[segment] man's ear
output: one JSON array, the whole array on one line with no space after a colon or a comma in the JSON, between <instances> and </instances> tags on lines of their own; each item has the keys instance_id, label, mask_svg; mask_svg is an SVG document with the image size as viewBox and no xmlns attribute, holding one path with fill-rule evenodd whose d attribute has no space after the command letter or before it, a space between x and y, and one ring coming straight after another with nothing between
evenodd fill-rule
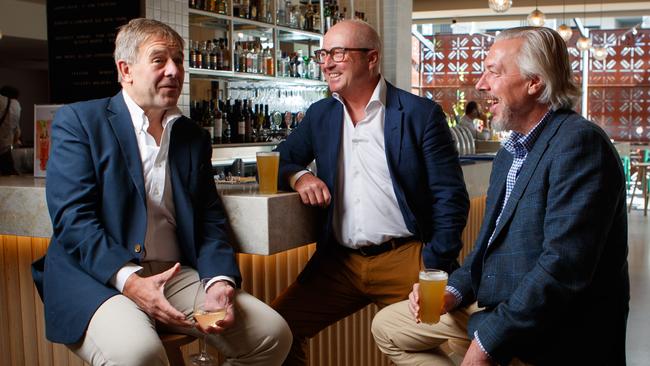
<instances>
[{"instance_id":1,"label":"man's ear","mask_svg":"<svg viewBox=\"0 0 650 366\"><path fill-rule=\"evenodd\" d=\"M368 51L367 55L370 68L377 67L378 67L379 61L379 52L376 50L371 50L373 51Z\"/></svg>"},{"instance_id":2,"label":"man's ear","mask_svg":"<svg viewBox=\"0 0 650 366\"><path fill-rule=\"evenodd\" d=\"M132 77L130 65L125 61L123 60L118 60L116 63L117 69L120 76L120 80L123 82L130 83L132 82Z\"/></svg>"},{"instance_id":3,"label":"man's ear","mask_svg":"<svg viewBox=\"0 0 650 366\"><path fill-rule=\"evenodd\" d=\"M534 75L529 79L528 86L528 94L530 95L534 95L538 94L542 92L545 86L545 84L538 75Z\"/></svg>"}]
</instances>

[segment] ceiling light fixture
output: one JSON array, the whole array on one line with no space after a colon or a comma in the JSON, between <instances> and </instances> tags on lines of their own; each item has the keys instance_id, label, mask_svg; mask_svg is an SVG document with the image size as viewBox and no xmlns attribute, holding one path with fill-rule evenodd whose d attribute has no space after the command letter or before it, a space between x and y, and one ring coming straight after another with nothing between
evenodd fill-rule
<instances>
[{"instance_id":1,"label":"ceiling light fixture","mask_svg":"<svg viewBox=\"0 0 650 366\"><path fill-rule=\"evenodd\" d=\"M604 43L602 45L598 46L594 46L591 51L592 53L593 58L597 60L602 61L606 59L608 55L607 47L608 46ZM602 20L603 16L603 0L601 0L600 9L600 23L599 27L602 31L603 24ZM603 36L603 43L604 41L605 42L604 35Z\"/></svg>"},{"instance_id":2,"label":"ceiling light fixture","mask_svg":"<svg viewBox=\"0 0 650 366\"><path fill-rule=\"evenodd\" d=\"M580 36L576 43L576 47L581 51L587 51L591 48L592 44L592 41L590 37L585 37L584 32L583 34L581 30L581 38ZM588 28L586 28L587 21L586 16L586 0L584 1L583 16L583 21L584 31L587 35L588 33Z\"/></svg>"},{"instance_id":3,"label":"ceiling light fixture","mask_svg":"<svg viewBox=\"0 0 650 366\"><path fill-rule=\"evenodd\" d=\"M572 38L573 34L571 27L566 24L566 20L565 16L566 12L565 6L566 4L564 0L563 3L563 24L560 25L557 29L557 31L562 38L563 38L565 42L567 42Z\"/></svg>"},{"instance_id":4,"label":"ceiling light fixture","mask_svg":"<svg viewBox=\"0 0 650 366\"><path fill-rule=\"evenodd\" d=\"M540 27L544 25L545 21L545 14L537 8L537 2L536 0L535 6L535 10L534 10L528 15L527 19L530 26Z\"/></svg>"},{"instance_id":5,"label":"ceiling light fixture","mask_svg":"<svg viewBox=\"0 0 650 366\"><path fill-rule=\"evenodd\" d=\"M512 0L489 0L488 3L489 7L494 11L498 13L502 13L507 11L511 8L512 4Z\"/></svg>"}]
</instances>

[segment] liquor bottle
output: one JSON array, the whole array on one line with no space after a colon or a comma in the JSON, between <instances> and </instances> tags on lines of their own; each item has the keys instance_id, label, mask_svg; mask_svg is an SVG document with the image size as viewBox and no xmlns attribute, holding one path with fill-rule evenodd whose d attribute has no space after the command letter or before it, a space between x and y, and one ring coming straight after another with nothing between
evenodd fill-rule
<instances>
[{"instance_id":1,"label":"liquor bottle","mask_svg":"<svg viewBox=\"0 0 650 366\"><path fill-rule=\"evenodd\" d=\"M242 8L241 0L232 0L233 10L233 16L236 17L241 17L241 6Z\"/></svg>"},{"instance_id":2,"label":"liquor bottle","mask_svg":"<svg viewBox=\"0 0 650 366\"><path fill-rule=\"evenodd\" d=\"M314 31L314 12L312 11L312 7L309 5L306 6L306 11L304 15L304 19L303 30L308 31Z\"/></svg>"},{"instance_id":3,"label":"liquor bottle","mask_svg":"<svg viewBox=\"0 0 650 366\"><path fill-rule=\"evenodd\" d=\"M242 0L241 4L240 13L240 17L243 18L250 19L250 0Z\"/></svg>"},{"instance_id":4,"label":"liquor bottle","mask_svg":"<svg viewBox=\"0 0 650 366\"><path fill-rule=\"evenodd\" d=\"M251 114L249 111L247 103L249 101L245 99L243 101L242 113L243 119L243 134L241 142L251 142L252 125ZM241 130L239 134L242 134ZM239 128L241 129L241 124Z\"/></svg>"},{"instance_id":5,"label":"liquor bottle","mask_svg":"<svg viewBox=\"0 0 650 366\"><path fill-rule=\"evenodd\" d=\"M231 70L230 65L231 59L230 54L230 50L229 46L228 39L229 38L225 37L223 39L223 58L224 56L223 63L223 70Z\"/></svg>"},{"instance_id":6,"label":"liquor bottle","mask_svg":"<svg viewBox=\"0 0 650 366\"><path fill-rule=\"evenodd\" d=\"M215 66L215 70L223 70L224 68L224 60L223 45L221 40L214 39L213 42L214 46L213 47L215 56L215 60L214 64Z\"/></svg>"},{"instance_id":7,"label":"liquor bottle","mask_svg":"<svg viewBox=\"0 0 650 366\"><path fill-rule=\"evenodd\" d=\"M189 45L189 67L194 68L196 67L196 61L197 57L195 48L194 47L194 41L190 40Z\"/></svg>"},{"instance_id":8,"label":"liquor bottle","mask_svg":"<svg viewBox=\"0 0 650 366\"><path fill-rule=\"evenodd\" d=\"M257 5L256 0L248 0L250 1L249 10L250 19L254 20L258 20L258 9Z\"/></svg>"},{"instance_id":9,"label":"liquor bottle","mask_svg":"<svg viewBox=\"0 0 650 366\"><path fill-rule=\"evenodd\" d=\"M333 24L332 23L332 8L330 4L324 6L324 16L325 20L324 27L324 32L326 32L330 29Z\"/></svg>"},{"instance_id":10,"label":"liquor bottle","mask_svg":"<svg viewBox=\"0 0 650 366\"><path fill-rule=\"evenodd\" d=\"M200 43L201 42L197 41L195 43L196 46L195 51L196 58L194 67L197 68L202 68L203 62L202 54L200 48Z\"/></svg>"},{"instance_id":11,"label":"liquor bottle","mask_svg":"<svg viewBox=\"0 0 650 366\"><path fill-rule=\"evenodd\" d=\"M220 105L221 101L218 99L213 99L213 105L214 111L213 109L214 121L214 135L213 144L222 144L223 126L223 114L220 109Z\"/></svg>"},{"instance_id":12,"label":"liquor bottle","mask_svg":"<svg viewBox=\"0 0 650 366\"><path fill-rule=\"evenodd\" d=\"M208 131L210 138L211 144L214 140L214 119L210 105L211 101L203 101L203 127Z\"/></svg>"},{"instance_id":13,"label":"liquor bottle","mask_svg":"<svg viewBox=\"0 0 650 366\"><path fill-rule=\"evenodd\" d=\"M209 61L208 68L212 70L217 70L217 51L218 49L216 39L212 42L208 41L208 46L210 47L209 52Z\"/></svg>"},{"instance_id":14,"label":"liquor bottle","mask_svg":"<svg viewBox=\"0 0 650 366\"><path fill-rule=\"evenodd\" d=\"M274 72L274 64L271 50L267 47L264 54L264 59L266 75L273 76Z\"/></svg>"},{"instance_id":15,"label":"liquor bottle","mask_svg":"<svg viewBox=\"0 0 650 366\"><path fill-rule=\"evenodd\" d=\"M203 41L201 45L201 51L200 49L202 62L201 64L201 68L206 69L210 68L209 67L209 62L208 43L209 41Z\"/></svg>"},{"instance_id":16,"label":"liquor bottle","mask_svg":"<svg viewBox=\"0 0 650 366\"><path fill-rule=\"evenodd\" d=\"M271 118L269 112L269 108L268 104L265 104L264 107L264 121L263 128L266 129L270 129L271 127Z\"/></svg>"},{"instance_id":17,"label":"liquor bottle","mask_svg":"<svg viewBox=\"0 0 650 366\"><path fill-rule=\"evenodd\" d=\"M240 103L236 102L237 116L238 120L237 121L237 135L236 142L242 143L245 142L245 128L246 124L245 117L245 109L241 103L241 100Z\"/></svg>"},{"instance_id":18,"label":"liquor bottle","mask_svg":"<svg viewBox=\"0 0 650 366\"><path fill-rule=\"evenodd\" d=\"M222 142L223 143L230 143L232 134L231 131L230 116L230 109L229 102L225 101L224 101L222 105L222 120L224 125L225 125L223 133Z\"/></svg>"},{"instance_id":19,"label":"liquor bottle","mask_svg":"<svg viewBox=\"0 0 650 366\"><path fill-rule=\"evenodd\" d=\"M218 0L217 8L217 12L220 14L227 14L226 7L226 0Z\"/></svg>"}]
</instances>

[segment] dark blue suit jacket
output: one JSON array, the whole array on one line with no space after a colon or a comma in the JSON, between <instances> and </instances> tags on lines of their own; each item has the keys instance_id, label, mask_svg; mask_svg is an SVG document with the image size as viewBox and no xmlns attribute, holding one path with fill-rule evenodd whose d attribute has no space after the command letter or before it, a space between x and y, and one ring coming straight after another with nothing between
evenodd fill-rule
<instances>
[{"instance_id":1,"label":"dark blue suit jacket","mask_svg":"<svg viewBox=\"0 0 650 366\"><path fill-rule=\"evenodd\" d=\"M629 298L629 283L627 261L627 227L625 182L619 157L606 134L597 126L571 111L562 110L554 112L526 159L497 227L493 243L488 246L488 240L493 232L504 194L506 177L513 157L503 148L497 153L490 180L485 217L473 252L448 281L463 295L462 307L478 300L478 305L487 309L470 317L468 332L472 339L476 329L483 346L491 355L503 364L515 356L525 361L543 365L577 364L586 365L625 365L625 335Z\"/></svg>"},{"instance_id":2,"label":"dark blue suit jacket","mask_svg":"<svg viewBox=\"0 0 650 366\"><path fill-rule=\"evenodd\" d=\"M385 122L384 126L386 158L398 203L408 229L425 243L423 254L424 262L427 267L451 271L458 267L457 257L462 246L461 235L466 223L469 202L457 153L442 109L436 103L398 89L387 83ZM330 97L313 104L308 110L303 120L287 139L276 148L280 153L280 165L279 184L284 189L290 189L288 182L291 175L305 168L312 160L316 160L318 177L326 184L332 195L332 203L336 202L336 185L343 118L343 105L335 99ZM332 240L333 203L323 214L323 224L317 246L324 247Z\"/></svg>"},{"instance_id":3,"label":"dark blue suit jacket","mask_svg":"<svg viewBox=\"0 0 650 366\"><path fill-rule=\"evenodd\" d=\"M47 338L53 342L69 344L80 340L92 315L104 301L119 293L108 281L127 262L139 263L145 251L135 252L135 246L144 244L146 229L146 201L142 166L133 125L121 92L113 97L68 105L59 109L52 125L52 147L47 169L46 196L53 227L53 235L45 257L34 263L33 276L44 304ZM211 161L212 148L206 132L189 119L182 117L172 127L168 158L176 214L177 238L181 249L183 265L196 268L202 278L223 275L234 277L240 283L240 275L233 250L227 242L226 217L213 180Z\"/></svg>"}]
</instances>

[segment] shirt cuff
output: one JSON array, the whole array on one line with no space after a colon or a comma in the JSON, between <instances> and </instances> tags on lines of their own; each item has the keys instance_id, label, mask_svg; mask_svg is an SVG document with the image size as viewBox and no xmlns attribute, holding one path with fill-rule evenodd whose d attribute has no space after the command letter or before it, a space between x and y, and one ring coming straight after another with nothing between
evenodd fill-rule
<instances>
[{"instance_id":1,"label":"shirt cuff","mask_svg":"<svg viewBox=\"0 0 650 366\"><path fill-rule=\"evenodd\" d=\"M142 269L144 267L129 262L117 271L116 274L111 277L110 282L121 294L126 282L129 276L134 273Z\"/></svg>"},{"instance_id":2,"label":"shirt cuff","mask_svg":"<svg viewBox=\"0 0 650 366\"><path fill-rule=\"evenodd\" d=\"M289 182L291 188L295 190L294 186L298 179L304 175L305 174L313 174L308 170L301 170L290 177Z\"/></svg>"},{"instance_id":3,"label":"shirt cuff","mask_svg":"<svg viewBox=\"0 0 650 366\"><path fill-rule=\"evenodd\" d=\"M227 276L216 276L214 277L207 282L206 289L207 289L213 284L219 281L226 281L230 282L231 286L234 288L236 288L236 283L234 278Z\"/></svg>"},{"instance_id":4,"label":"shirt cuff","mask_svg":"<svg viewBox=\"0 0 650 366\"><path fill-rule=\"evenodd\" d=\"M490 354L486 351L480 340L478 336L478 331L477 329L474 333L474 338L477 342L477 343L482 351L487 355L487 357L491 359L491 358Z\"/></svg>"},{"instance_id":5,"label":"shirt cuff","mask_svg":"<svg viewBox=\"0 0 650 366\"><path fill-rule=\"evenodd\" d=\"M456 301L453 305L452 309L457 307L462 301L462 294L454 287L447 285L445 289L448 292L452 293L454 296L456 300Z\"/></svg>"}]
</instances>

